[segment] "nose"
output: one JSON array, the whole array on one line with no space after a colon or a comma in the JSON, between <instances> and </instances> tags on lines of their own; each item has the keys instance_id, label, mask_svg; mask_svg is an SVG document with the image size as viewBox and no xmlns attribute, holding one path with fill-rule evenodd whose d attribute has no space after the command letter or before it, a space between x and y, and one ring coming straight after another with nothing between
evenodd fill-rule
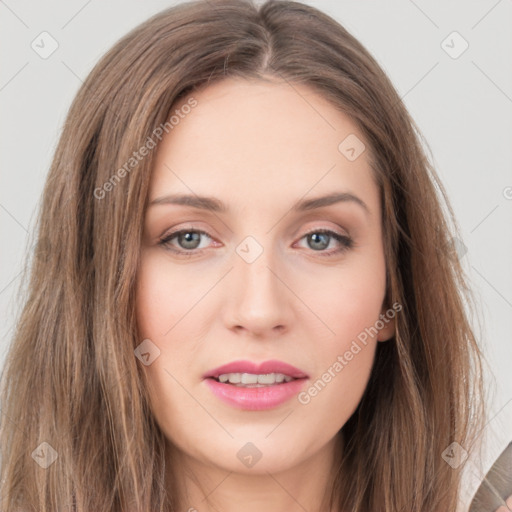
<instances>
[{"instance_id":1,"label":"nose","mask_svg":"<svg viewBox=\"0 0 512 512\"><path fill-rule=\"evenodd\" d=\"M286 332L293 323L293 295L287 287L284 273L275 258L271 258L271 250L264 250L262 254L254 261L250 263L235 255L233 270L230 274L227 286L227 298L224 311L224 323L230 330L240 333L247 333L253 336L262 338L274 336Z\"/></svg>"}]
</instances>

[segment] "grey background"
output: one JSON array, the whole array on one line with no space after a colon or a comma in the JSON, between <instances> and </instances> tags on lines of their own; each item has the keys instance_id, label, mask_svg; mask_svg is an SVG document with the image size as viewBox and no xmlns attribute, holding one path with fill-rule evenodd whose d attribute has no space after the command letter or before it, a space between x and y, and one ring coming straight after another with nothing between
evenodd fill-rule
<instances>
[{"instance_id":1,"label":"grey background","mask_svg":"<svg viewBox=\"0 0 512 512\"><path fill-rule=\"evenodd\" d=\"M512 258L512 143L512 0L451 1L443 0L343 1L311 0L306 2L333 16L364 44L387 72L428 142L428 152L447 190L461 229L460 254L478 300L481 313L474 323L488 362L489 422L485 429L486 449L483 459L474 461L473 472L481 475L512 438ZM30 256L33 239L29 237L35 220L35 211L67 110L83 79L106 50L130 29L158 11L177 3L166 0L135 1L57 0L42 2L22 0L0 0L0 39L1 43L0 104L2 111L0 141L0 227L1 231L0 300L0 365L4 362L19 307L16 297L22 262ZM30 45L40 43L42 31L47 31L58 43L57 51L44 60ZM456 30L470 46L457 59L452 56L462 49L463 41L449 34Z\"/></svg>"}]
</instances>

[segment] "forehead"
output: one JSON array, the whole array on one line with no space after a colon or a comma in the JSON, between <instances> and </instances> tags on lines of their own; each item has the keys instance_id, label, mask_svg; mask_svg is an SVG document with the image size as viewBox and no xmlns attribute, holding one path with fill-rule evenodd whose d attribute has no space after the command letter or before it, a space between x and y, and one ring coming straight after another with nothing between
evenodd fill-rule
<instances>
[{"instance_id":1,"label":"forehead","mask_svg":"<svg viewBox=\"0 0 512 512\"><path fill-rule=\"evenodd\" d=\"M152 176L150 195L154 197L163 192L176 192L219 195L231 200L239 199L257 205L266 198L296 199L305 195L344 189L366 195L366 202L378 201L377 192L369 162L369 150L357 125L318 93L306 85L277 82L250 81L230 78L205 87L182 99L173 106L171 114L178 113L179 120L159 144ZM183 108L192 98L197 102L193 108Z\"/></svg>"}]
</instances>

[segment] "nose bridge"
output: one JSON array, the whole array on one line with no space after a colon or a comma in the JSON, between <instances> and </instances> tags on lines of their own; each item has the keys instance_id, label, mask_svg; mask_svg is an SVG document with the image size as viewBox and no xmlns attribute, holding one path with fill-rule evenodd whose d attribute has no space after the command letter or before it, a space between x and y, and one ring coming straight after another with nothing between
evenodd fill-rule
<instances>
[{"instance_id":1,"label":"nose bridge","mask_svg":"<svg viewBox=\"0 0 512 512\"><path fill-rule=\"evenodd\" d=\"M264 245L253 237L246 237L237 247L230 284L230 309L228 321L232 326L242 327L247 330L257 332L270 331L278 327L281 329L287 326L291 320L290 294L278 276L282 267L279 263L279 256L270 244L271 237L267 237Z\"/></svg>"}]
</instances>

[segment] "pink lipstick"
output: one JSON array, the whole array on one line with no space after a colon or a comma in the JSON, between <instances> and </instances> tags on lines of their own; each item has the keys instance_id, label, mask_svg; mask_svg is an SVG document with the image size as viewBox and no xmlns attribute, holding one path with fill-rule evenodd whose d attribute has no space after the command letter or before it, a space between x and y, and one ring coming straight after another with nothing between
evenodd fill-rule
<instances>
[{"instance_id":1,"label":"pink lipstick","mask_svg":"<svg viewBox=\"0 0 512 512\"><path fill-rule=\"evenodd\" d=\"M291 365L277 360L270 360L259 364L248 361L235 361L209 371L203 377L213 394L225 403L240 409L256 411L265 410L277 407L286 402L299 393L308 378L306 373Z\"/></svg>"}]
</instances>

